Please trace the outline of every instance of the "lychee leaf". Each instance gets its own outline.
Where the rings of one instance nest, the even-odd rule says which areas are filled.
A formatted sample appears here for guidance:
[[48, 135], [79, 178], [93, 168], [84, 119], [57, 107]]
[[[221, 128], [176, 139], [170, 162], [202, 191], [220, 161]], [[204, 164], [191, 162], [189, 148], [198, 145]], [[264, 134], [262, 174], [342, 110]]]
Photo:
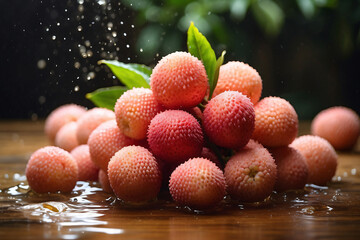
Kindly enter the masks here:
[[144, 65], [130, 63], [128, 64], [113, 60], [102, 60], [97, 63], [102, 64], [106, 64], [120, 81], [122, 83], [130, 89], [134, 88], [135, 87], [139, 87], [150, 88], [149, 81], [150, 76], [152, 71], [152, 69]]
[[94, 91], [95, 92], [88, 93], [86, 94], [86, 98], [93, 102], [96, 106], [106, 108], [114, 111], [114, 107], [117, 100], [122, 94], [128, 90], [128, 88], [127, 87], [119, 86], [114, 86], [112, 87], [104, 88], [100, 88]]
[[198, 29], [195, 27], [193, 22], [191, 22], [190, 26], [187, 33], [187, 44], [189, 53], [194, 56], [201, 60], [205, 68], [208, 78], [210, 89], [210, 91], [214, 91], [211, 88], [213, 85], [214, 77], [216, 66], [216, 58], [215, 53], [210, 44], [204, 35], [200, 33]]
[[224, 61], [224, 57], [226, 53], [226, 51], [224, 50], [221, 55], [217, 60], [216, 63], [216, 67], [214, 75], [214, 81], [211, 83], [214, 85], [210, 86], [209, 98], [207, 99], [210, 100], [215, 89], [218, 81], [219, 74], [220, 68]]

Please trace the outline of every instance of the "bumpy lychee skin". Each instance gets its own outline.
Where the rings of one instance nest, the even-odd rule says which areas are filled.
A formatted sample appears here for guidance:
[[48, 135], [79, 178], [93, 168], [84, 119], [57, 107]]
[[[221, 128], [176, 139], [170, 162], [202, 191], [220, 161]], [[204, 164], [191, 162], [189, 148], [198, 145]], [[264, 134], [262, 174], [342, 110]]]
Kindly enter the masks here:
[[104, 192], [111, 193], [113, 193], [113, 191], [110, 185], [109, 179], [107, 174], [106, 171], [100, 169], [98, 176], [99, 182]]
[[160, 190], [161, 184], [161, 172], [158, 163], [152, 154], [145, 148], [138, 146], [128, 146], [117, 152], [111, 159], [108, 166], [108, 174], [111, 187], [117, 197], [127, 202], [144, 202], [156, 198]]
[[67, 104], [59, 107], [52, 111], [45, 121], [45, 132], [48, 138], [52, 144], [54, 143], [56, 135], [60, 128], [66, 124], [73, 121], [77, 121], [86, 111], [86, 108], [83, 107], [78, 105], [72, 104]]
[[70, 152], [73, 157], [76, 161], [78, 165], [78, 180], [81, 181], [97, 181], [98, 177], [99, 167], [97, 167], [91, 159], [88, 145], [80, 145], [75, 148]]
[[78, 168], [77, 164], [74, 158], [66, 151], [60, 148], [52, 146], [48, 146], [38, 150], [32, 154], [27, 164], [26, 169], [26, 174], [27, 180], [30, 186], [35, 192], [40, 193], [45, 193], [49, 192], [54, 193], [58, 191], [65, 192], [71, 192], [75, 185], [77, 180]]
[[305, 158], [308, 166], [309, 172], [308, 176], [307, 183], [312, 183], [318, 185], [326, 185], [332, 178], [335, 174], [337, 166], [337, 155], [334, 149], [328, 141], [322, 138], [317, 136], [306, 135], [295, 139], [290, 146], [298, 150]]
[[292, 142], [296, 138], [298, 131], [298, 118], [296, 112], [292, 106], [289, 102], [281, 98], [277, 97], [267, 97], [259, 101], [255, 106], [255, 129], [253, 133], [252, 138], [256, 140], [266, 147], [275, 147], [286, 146]]
[[185, 161], [192, 157], [199, 156], [202, 150], [203, 144], [203, 134], [199, 122], [190, 114], [181, 110], [168, 110], [158, 114], [152, 119], [148, 129], [148, 142], [151, 150], [155, 157], [169, 163], [180, 163]]
[[97, 107], [88, 111], [78, 120], [78, 124], [77, 133], [76, 133], [79, 144], [87, 144], [88, 139], [92, 131], [96, 128], [102, 123], [107, 121], [115, 119], [115, 114], [113, 111], [103, 108], [97, 108]]
[[182, 206], [188, 206], [197, 209], [204, 209], [213, 207], [219, 203], [224, 198], [226, 191], [226, 187], [225, 178], [222, 172], [214, 163], [207, 159], [203, 158], [193, 158], [178, 166], [171, 175], [169, 185], [170, 194], [176, 203]]
[[230, 148], [240, 148], [246, 145], [252, 135], [254, 128], [255, 114], [253, 106], [249, 98], [237, 91], [226, 91], [211, 99], [208, 104], [207, 104], [203, 113], [203, 127], [206, 134], [212, 142], [219, 146]]
[[91, 159], [98, 167], [107, 172], [108, 163], [113, 155], [122, 148], [130, 145], [137, 144], [137, 141], [126, 136], [119, 129], [115, 120], [110, 120], [103, 123], [94, 130], [91, 134], [88, 141], [89, 148]]
[[341, 150], [351, 149], [356, 143], [360, 133], [360, 123], [359, 116], [352, 110], [348, 108], [340, 106], [325, 109], [317, 115], [312, 122], [311, 129], [312, 134], [319, 136], [329, 141], [332, 146], [336, 149]]
[[275, 161], [270, 154], [267, 149], [258, 145], [254, 144], [251, 146], [246, 146], [241, 150], [230, 158], [225, 167], [224, 171], [225, 179], [226, 177], [227, 190], [232, 199], [244, 202], [255, 202], [262, 201], [272, 193], [276, 181], [277, 171]]
[[156, 101], [152, 92], [152, 90], [143, 88], [135, 88], [125, 92], [117, 101], [115, 105], [115, 110], [116, 120], [119, 128], [125, 135], [134, 139], [140, 140], [146, 138], [147, 130], [149, 124], [153, 117], [162, 110], [160, 105]]
[[216, 166], [220, 168], [220, 169], [224, 169], [223, 168], [222, 164], [214, 152], [210, 149], [206, 147], [205, 146], [202, 150], [201, 155], [202, 158], [204, 158], [208, 159], [212, 162], [216, 164]]
[[55, 145], [69, 152], [79, 145], [76, 134], [77, 127], [77, 123], [75, 122], [70, 122], [66, 124], [57, 132], [55, 140]]
[[233, 61], [221, 66], [220, 69], [218, 81], [216, 87], [214, 91], [214, 96], [215, 96], [225, 91], [238, 91], [249, 97], [252, 103], [255, 104], [259, 101], [261, 95], [262, 89], [262, 81], [260, 76], [257, 71], [246, 63], [235, 61]]
[[201, 61], [189, 53], [183, 52], [176, 52], [168, 55], [161, 59], [155, 67], [150, 78], [150, 85], [156, 99], [159, 103], [167, 108], [174, 109], [182, 108], [182, 109], [194, 107], [202, 101], [208, 88], [208, 81], [205, 69]]
[[275, 185], [275, 190], [279, 192], [287, 191], [288, 190], [303, 189], [307, 181], [308, 175], [308, 169], [305, 157], [301, 153], [295, 149], [291, 147], [285, 146], [286, 147], [271, 148], [269, 150], [275, 160], [277, 167], [277, 179]]

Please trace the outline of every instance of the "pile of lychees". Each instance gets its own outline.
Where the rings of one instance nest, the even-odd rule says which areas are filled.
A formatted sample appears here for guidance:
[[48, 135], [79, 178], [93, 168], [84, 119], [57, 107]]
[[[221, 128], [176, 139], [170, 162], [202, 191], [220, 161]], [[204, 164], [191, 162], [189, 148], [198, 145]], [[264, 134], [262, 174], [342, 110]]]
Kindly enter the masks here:
[[308, 183], [323, 185], [330, 181], [334, 175], [337, 167], [337, 155], [333, 147], [350, 148], [356, 143], [360, 130], [359, 117], [351, 110], [339, 107], [320, 114], [315, 120], [312, 127], [313, 133], [324, 137], [309, 135], [296, 138], [298, 133], [298, 118], [295, 110], [289, 102], [279, 97], [267, 97], [260, 100], [262, 89], [262, 79], [256, 70], [243, 62], [233, 61], [221, 66], [216, 87], [210, 97], [208, 75], [202, 61], [186, 52], [176, 52], [163, 57], [154, 68], [150, 77], [150, 88], [133, 88], [127, 91], [118, 98], [113, 111], [98, 107], [88, 110], [80, 106], [72, 104], [62, 106], [53, 111], [46, 120], [45, 131], [51, 142], [57, 145], [41, 148], [32, 155], [27, 165], [26, 174], [29, 184], [33, 190], [40, 193], [61, 191], [71, 192], [78, 180], [99, 181], [105, 191], [114, 193], [117, 197], [125, 202], [145, 202], [156, 199], [161, 189], [168, 190], [177, 205], [198, 209], [210, 208], [215, 206], [227, 196], [237, 202], [256, 202], [266, 200], [274, 190], [279, 192], [294, 189], [301, 189]]

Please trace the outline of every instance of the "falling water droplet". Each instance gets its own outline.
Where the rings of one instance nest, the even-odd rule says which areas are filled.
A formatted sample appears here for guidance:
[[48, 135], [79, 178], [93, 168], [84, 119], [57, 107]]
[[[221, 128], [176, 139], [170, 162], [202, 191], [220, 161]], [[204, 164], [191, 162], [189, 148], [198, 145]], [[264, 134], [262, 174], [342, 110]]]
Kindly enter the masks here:
[[90, 80], [95, 78], [95, 73], [93, 72], [89, 72], [87, 76], [87, 80]]
[[80, 87], [79, 89], [79, 86], [75, 86], [74, 89], [75, 92], [79, 91]]
[[116, 37], [117, 36], [117, 32], [113, 31], [112, 34], [113, 37]]
[[77, 28], [77, 29], [79, 32], [82, 31], [82, 26], [79, 25]]
[[143, 52], [143, 50], [144, 49], [140, 48], [140, 52]]
[[40, 69], [44, 69], [46, 66], [46, 61], [44, 59], [40, 59], [37, 63], [37, 67]]
[[108, 22], [107, 27], [108, 30], [111, 30], [113, 26], [113, 23], [112, 22]]
[[54, 34], [52, 37], [52, 40], [56, 40], [56, 36]]

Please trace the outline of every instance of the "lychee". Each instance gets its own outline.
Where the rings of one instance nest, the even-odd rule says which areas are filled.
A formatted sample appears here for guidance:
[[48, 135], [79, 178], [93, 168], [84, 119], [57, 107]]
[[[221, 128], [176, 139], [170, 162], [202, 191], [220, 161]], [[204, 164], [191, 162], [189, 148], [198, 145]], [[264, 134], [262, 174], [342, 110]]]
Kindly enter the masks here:
[[97, 167], [91, 159], [88, 145], [80, 145], [75, 148], [70, 152], [76, 161], [78, 165], [78, 180], [81, 181], [97, 181], [98, 177], [99, 167]]
[[246, 145], [249, 140], [250, 139], [254, 129], [255, 114], [253, 106], [249, 98], [237, 91], [226, 91], [211, 99], [208, 104], [207, 104], [203, 113], [203, 125], [204, 131], [211, 141], [219, 146], [229, 148], [240, 148]]
[[199, 156], [203, 147], [203, 134], [199, 122], [190, 114], [181, 110], [168, 110], [158, 114], [152, 119], [148, 129], [148, 142], [151, 150], [155, 157], [169, 163], [180, 163], [185, 161], [192, 157]]
[[70, 152], [73, 149], [79, 145], [76, 134], [77, 126], [77, 122], [70, 122], [66, 124], [57, 132], [55, 140], [55, 145], [65, 150]]
[[161, 174], [159, 166], [153, 155], [145, 148], [138, 146], [129, 146], [123, 148], [114, 155], [111, 159], [108, 166], [108, 174], [111, 187], [117, 197], [126, 202], [144, 202], [156, 198], [160, 190], [161, 184]]
[[268, 150], [253, 143], [252, 146], [246, 146], [230, 158], [225, 167], [224, 171], [225, 179], [226, 177], [227, 190], [232, 199], [244, 202], [255, 202], [262, 201], [272, 193], [275, 183], [277, 174], [277, 170], [275, 162]]
[[98, 175], [99, 182], [104, 192], [111, 193], [113, 193], [113, 191], [110, 185], [109, 179], [107, 174], [105, 170], [100, 169]]
[[88, 141], [89, 148], [91, 159], [98, 167], [105, 171], [106, 171], [108, 167], [108, 163], [113, 155], [122, 148], [126, 146], [132, 145], [137, 143], [136, 141], [124, 135], [119, 129], [115, 120], [110, 120], [103, 123], [98, 126], [91, 134]]
[[96, 128], [102, 123], [109, 120], [115, 119], [115, 115], [113, 111], [103, 108], [97, 108], [97, 107], [87, 111], [80, 119], [79, 117], [78, 124], [77, 133], [76, 133], [79, 144], [87, 144], [88, 139], [92, 131]]
[[322, 138], [317, 136], [306, 135], [295, 139], [290, 146], [298, 150], [305, 158], [308, 166], [309, 172], [308, 176], [307, 183], [311, 183], [319, 185], [326, 185], [326, 183], [330, 181], [335, 174], [337, 166], [337, 155], [334, 149], [329, 142]]
[[312, 134], [319, 136], [329, 141], [332, 146], [336, 149], [340, 150], [351, 149], [356, 143], [360, 133], [360, 123], [359, 116], [352, 110], [348, 108], [340, 106], [332, 107], [322, 111], [316, 116], [312, 122], [311, 129]]
[[117, 101], [115, 107], [115, 111], [116, 119], [118, 126], [123, 133], [127, 136], [136, 139], [140, 140], [146, 138], [147, 129], [150, 122], [155, 115], [161, 111], [161, 107], [160, 106], [155, 99], [153, 95], [152, 90], [143, 88], [135, 88], [125, 92]]
[[261, 95], [262, 89], [262, 81], [260, 76], [256, 70], [247, 64], [242, 62], [235, 61], [231, 61], [226, 64], [221, 66], [220, 69], [218, 81], [216, 87], [214, 91], [214, 96], [215, 96], [225, 91], [238, 91], [249, 97], [252, 103], [255, 104], [259, 101]]
[[83, 107], [75, 104], [67, 104], [59, 107], [52, 111], [48, 117], [46, 118], [45, 125], [45, 133], [52, 144], [54, 143], [56, 135], [59, 129], [66, 124], [73, 121], [77, 121], [86, 111], [86, 108]]
[[292, 142], [296, 138], [298, 131], [298, 118], [296, 113], [294, 109], [291, 104], [287, 101], [281, 98], [277, 97], [267, 97], [259, 101], [255, 106], [255, 129], [253, 133], [252, 138], [256, 140], [266, 147], [275, 147], [286, 146]]
[[214, 152], [210, 149], [206, 147], [203, 147], [202, 151], [200, 156], [203, 158], [205, 158], [216, 164], [216, 166], [220, 168], [220, 169], [224, 169], [223, 168], [222, 164], [219, 159]]
[[77, 180], [78, 168], [76, 161], [71, 154], [64, 150], [58, 147], [51, 146], [47, 146], [40, 149], [34, 152], [31, 156], [28, 162], [25, 170], [28, 183], [33, 190], [38, 193], [45, 193], [49, 192], [54, 193], [58, 191], [65, 192], [71, 192], [75, 185]]
[[303, 189], [307, 182], [308, 174], [308, 169], [305, 157], [298, 151], [294, 148], [286, 146], [282, 147], [273, 148], [269, 149], [270, 152], [275, 160], [277, 167], [277, 179], [275, 185], [275, 190], [280, 192], [288, 190]]
[[205, 68], [201, 61], [187, 52], [174, 52], [162, 58], [154, 68], [150, 78], [150, 85], [156, 99], [159, 103], [167, 108], [174, 109], [182, 108], [182, 109], [194, 107], [202, 101], [208, 89], [208, 80]]
[[225, 178], [222, 172], [214, 163], [207, 159], [203, 158], [193, 158], [178, 166], [171, 175], [169, 183], [169, 187], [170, 193], [175, 202], [183, 206], [188, 206], [192, 208], [199, 209], [209, 208], [214, 206], [220, 202], [224, 197], [226, 192], [225, 188], [226, 188]]

